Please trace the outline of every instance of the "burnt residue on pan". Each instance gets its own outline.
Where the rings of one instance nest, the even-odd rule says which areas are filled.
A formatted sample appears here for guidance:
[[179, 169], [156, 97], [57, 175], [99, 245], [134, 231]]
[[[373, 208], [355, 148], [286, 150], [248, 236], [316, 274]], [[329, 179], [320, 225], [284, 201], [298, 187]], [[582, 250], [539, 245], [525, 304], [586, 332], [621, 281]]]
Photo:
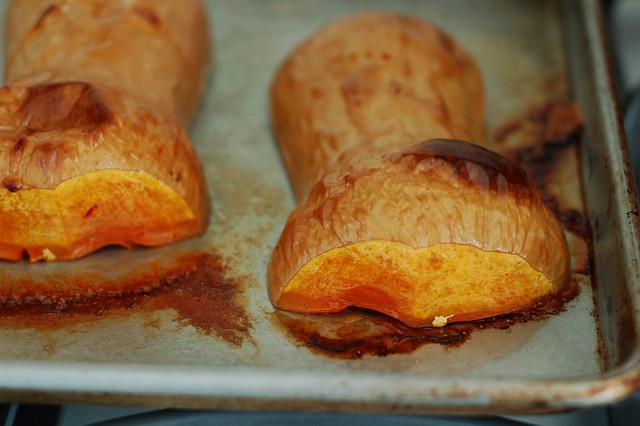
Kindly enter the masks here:
[[335, 314], [303, 315], [280, 311], [274, 313], [275, 323], [286, 331], [287, 335], [301, 346], [306, 347], [318, 354], [341, 359], [359, 359], [365, 356], [386, 356], [395, 354], [410, 353], [427, 344], [438, 344], [453, 348], [461, 345], [471, 338], [473, 332], [485, 329], [509, 330], [511, 326], [527, 321], [537, 321], [562, 312], [566, 303], [575, 297], [579, 290], [578, 285], [573, 281], [566, 291], [558, 296], [545, 297], [526, 310], [479, 321], [449, 324], [443, 327], [428, 327], [416, 328], [410, 327], [391, 317], [372, 311], [354, 308]]
[[584, 211], [576, 208], [566, 207], [558, 194], [551, 189], [554, 177], [563, 166], [562, 161], [567, 151], [576, 149], [581, 140], [582, 120], [579, 109], [576, 103], [568, 100], [548, 101], [540, 106], [532, 107], [522, 115], [499, 127], [494, 133], [494, 142], [499, 147], [503, 146], [512, 135], [520, 133], [518, 147], [508, 147], [502, 150], [502, 154], [514, 160], [526, 170], [541, 194], [545, 203], [561, 223], [565, 231], [582, 240], [588, 249], [587, 258], [573, 264], [575, 273], [590, 275], [592, 268], [592, 239], [590, 223]]
[[[245, 338], [250, 337], [252, 323], [245, 309], [240, 283], [225, 277], [223, 258], [209, 253], [198, 253], [184, 256], [171, 266], [128, 279], [126, 283], [119, 282], [115, 291], [108, 291], [109, 286], [104, 286], [102, 291], [96, 290], [73, 294], [45, 294], [41, 292], [22, 295], [18, 298], [5, 298], [0, 301], [0, 326], [22, 328], [28, 327], [44, 330], [54, 330], [77, 323], [106, 317], [110, 314], [140, 312], [151, 312], [161, 310], [174, 310], [178, 324], [195, 327], [201, 334], [218, 336], [234, 347], [241, 346]], [[76, 278], [76, 282], [69, 286], [76, 289], [94, 287], [82, 282], [83, 278]], [[27, 288], [30, 283], [21, 283], [21, 287]]]
[[582, 121], [578, 107], [574, 102], [564, 101], [560, 102], [548, 102], [541, 106], [533, 108], [523, 116], [500, 127], [494, 134], [494, 140], [498, 145], [504, 142], [510, 135], [525, 126], [531, 126], [536, 130], [529, 132], [529, 140], [517, 148], [504, 150], [503, 154], [513, 159], [525, 169], [536, 185], [547, 205], [556, 215], [566, 230], [586, 239], [590, 239], [589, 225], [584, 213], [573, 209], [562, 210], [558, 201], [557, 196], [548, 190], [549, 181], [554, 175], [553, 171], [562, 165], [558, 164], [563, 152], [568, 149], [574, 149], [581, 140]]

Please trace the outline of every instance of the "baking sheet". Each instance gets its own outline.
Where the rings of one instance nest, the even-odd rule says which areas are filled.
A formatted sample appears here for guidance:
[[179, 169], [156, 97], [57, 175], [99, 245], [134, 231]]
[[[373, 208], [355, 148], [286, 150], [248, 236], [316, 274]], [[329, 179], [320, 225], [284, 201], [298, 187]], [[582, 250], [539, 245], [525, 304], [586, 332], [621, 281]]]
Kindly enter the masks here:
[[[639, 383], [638, 344], [638, 277], [637, 216], [630, 189], [626, 158], [619, 148], [621, 137], [602, 49], [596, 1], [526, 1], [494, 0], [417, 1], [207, 0], [215, 43], [215, 65], [207, 94], [191, 135], [207, 173], [214, 211], [208, 232], [202, 237], [154, 250], [106, 250], [75, 262], [36, 265], [1, 263], [0, 289], [11, 289], [21, 280], [34, 280], [45, 285], [89, 276], [95, 285], [113, 285], [169, 267], [189, 253], [215, 253], [224, 269], [224, 278], [239, 289], [234, 301], [245, 312], [246, 330], [232, 330], [235, 340], [186, 322], [171, 309], [107, 312], [98, 317], [65, 321], [54, 327], [35, 324], [15, 328], [5, 323], [0, 329], [0, 399], [17, 400], [218, 408], [453, 413], [536, 413], [607, 403], [631, 393]], [[453, 34], [477, 61], [483, 73], [488, 95], [487, 126], [490, 138], [501, 127], [537, 106], [573, 95], [580, 104], [586, 122], [581, 149], [572, 151], [553, 183], [566, 208], [585, 209], [598, 225], [591, 274], [576, 274], [581, 290], [563, 313], [543, 320], [517, 324], [505, 330], [490, 329], [474, 332], [469, 340], [455, 348], [429, 343], [410, 353], [348, 360], [319, 355], [286, 333], [268, 300], [265, 279], [268, 259], [294, 201], [268, 121], [268, 87], [277, 67], [293, 46], [329, 19], [352, 12], [371, 9], [399, 11], [423, 17]], [[495, 149], [513, 148], [527, 138], [522, 135]], [[577, 242], [572, 247], [575, 262], [585, 249]]]

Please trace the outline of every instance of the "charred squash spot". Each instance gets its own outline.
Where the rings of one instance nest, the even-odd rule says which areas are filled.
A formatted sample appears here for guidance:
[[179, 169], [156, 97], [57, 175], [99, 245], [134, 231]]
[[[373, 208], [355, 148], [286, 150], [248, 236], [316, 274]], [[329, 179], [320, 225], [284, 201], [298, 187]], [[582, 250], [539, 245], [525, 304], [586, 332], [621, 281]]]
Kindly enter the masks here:
[[443, 139], [432, 139], [408, 149], [402, 154], [414, 156], [419, 160], [431, 160], [440, 161], [450, 164], [456, 171], [460, 179], [474, 185], [478, 185], [483, 181], [487, 191], [498, 193], [506, 191], [520, 200], [526, 200], [530, 198], [534, 187], [526, 172], [520, 165], [485, 148], [467, 142]]
[[20, 189], [22, 188], [22, 183], [12, 178], [8, 177], [9, 178], [5, 178], [2, 182], [2, 186], [3, 186], [10, 192], [16, 192]]
[[113, 118], [113, 114], [101, 99], [94, 87], [84, 82], [67, 82], [63, 83], [43, 84], [31, 87], [22, 108], [22, 118], [24, 125], [24, 132], [27, 136], [35, 133], [69, 129], [80, 129], [88, 131], [92, 131], [109, 123]]

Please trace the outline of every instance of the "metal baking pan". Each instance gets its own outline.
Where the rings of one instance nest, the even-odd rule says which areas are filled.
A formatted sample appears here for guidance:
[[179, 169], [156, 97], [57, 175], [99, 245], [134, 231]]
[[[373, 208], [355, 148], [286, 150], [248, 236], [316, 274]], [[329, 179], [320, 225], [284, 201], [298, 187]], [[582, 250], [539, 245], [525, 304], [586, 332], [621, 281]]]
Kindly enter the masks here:
[[[349, 411], [353, 412], [523, 414], [560, 411], [610, 403], [632, 393], [640, 383], [640, 282], [637, 204], [608, 61], [598, 0], [492, 0], [413, 1], [213, 0], [207, 2], [215, 43], [216, 62], [205, 101], [191, 133], [208, 177], [214, 212], [208, 232], [204, 236], [158, 249], [105, 250], [78, 261], [49, 264], [1, 263], [0, 294], [20, 293], [20, 283], [27, 280], [47, 288], [80, 285], [121, 289], [130, 284], [171, 284], [185, 277], [198, 283], [213, 282], [221, 289], [217, 300], [192, 311], [165, 294], [143, 294], [125, 308], [87, 306], [85, 313], [67, 314], [59, 306], [40, 317], [0, 314], [0, 400], [14, 401], [117, 404], [209, 408]], [[537, 140], [540, 111], [572, 98], [579, 105], [583, 124], [578, 140], [560, 148], [560, 159], [546, 170], [545, 186], [561, 210], [587, 219], [580, 233], [570, 235], [575, 274], [581, 292], [558, 314], [505, 327], [474, 330], [461, 345], [425, 344], [410, 351], [382, 356], [368, 354], [352, 359], [320, 353], [292, 335], [268, 301], [264, 276], [270, 252], [294, 202], [268, 118], [268, 87], [277, 67], [293, 46], [331, 18], [364, 9], [393, 10], [422, 17], [453, 34], [476, 59], [484, 75], [488, 96], [488, 138], [496, 150], [527, 152]], [[171, 271], [178, 265], [188, 270], [181, 275]]]

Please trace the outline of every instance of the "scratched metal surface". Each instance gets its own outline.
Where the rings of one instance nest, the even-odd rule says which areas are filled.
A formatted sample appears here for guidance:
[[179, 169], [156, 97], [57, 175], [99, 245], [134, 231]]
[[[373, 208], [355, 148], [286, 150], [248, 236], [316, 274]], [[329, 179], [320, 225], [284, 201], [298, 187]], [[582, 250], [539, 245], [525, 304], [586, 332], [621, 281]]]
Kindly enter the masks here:
[[[199, 407], [311, 409], [343, 411], [533, 413], [605, 403], [630, 393], [638, 381], [638, 273], [637, 222], [628, 216], [635, 208], [627, 193], [626, 154], [619, 151], [619, 127], [609, 97], [606, 65], [602, 60], [593, 1], [565, 1], [457, 0], [445, 2], [341, 0], [212, 0], [207, 2], [215, 41], [216, 63], [207, 95], [191, 134], [206, 170], [215, 213], [205, 236], [154, 250], [110, 250], [70, 263], [29, 265], [1, 263], [0, 287], [25, 278], [47, 281], [91, 275], [96, 283], [119, 281], [193, 251], [212, 251], [224, 257], [226, 276], [243, 287], [242, 299], [253, 326], [240, 347], [180, 324], [171, 310], [112, 315], [51, 330], [0, 328], [0, 399]], [[331, 18], [365, 9], [388, 9], [417, 15], [439, 25], [459, 40], [475, 58], [483, 72], [488, 95], [487, 126], [490, 132], [534, 106], [573, 93], [588, 120], [584, 132], [585, 146], [557, 173], [555, 187], [567, 206], [586, 209], [602, 229], [595, 241], [595, 294], [589, 276], [579, 276], [581, 292], [560, 315], [499, 330], [476, 331], [468, 342], [454, 349], [431, 344], [407, 354], [344, 361], [315, 354], [291, 339], [274, 319], [264, 280], [269, 254], [294, 203], [269, 124], [268, 87], [276, 68], [294, 45]]]

